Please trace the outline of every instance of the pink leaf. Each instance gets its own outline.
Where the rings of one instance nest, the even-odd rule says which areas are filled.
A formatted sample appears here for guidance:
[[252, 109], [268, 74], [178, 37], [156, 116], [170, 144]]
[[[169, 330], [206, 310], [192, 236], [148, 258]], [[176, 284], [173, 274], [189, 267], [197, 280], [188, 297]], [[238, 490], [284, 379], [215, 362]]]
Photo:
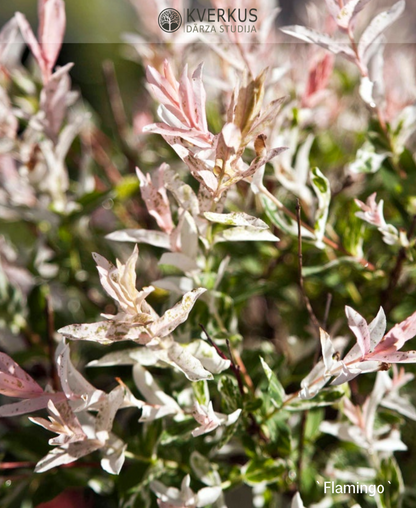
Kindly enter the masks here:
[[384, 355], [394, 353], [402, 348], [405, 343], [416, 335], [416, 312], [401, 323], [395, 325], [385, 336], [375, 349], [374, 351], [374, 355]]
[[208, 131], [206, 115], [205, 107], [206, 99], [206, 94], [202, 79], [203, 62], [201, 63], [194, 72], [192, 76], [192, 80], [195, 102], [195, 108], [197, 113], [198, 121], [199, 128], [203, 131]]
[[65, 6], [64, 0], [39, 0], [38, 8], [39, 24], [38, 38], [41, 45], [43, 56], [46, 63], [49, 74], [51, 74], [57, 60], [62, 44], [65, 32], [66, 25]]
[[27, 399], [14, 403], [4, 405], [0, 407], [0, 417], [8, 417], [20, 415], [34, 412], [47, 407], [49, 401], [51, 400], [56, 403], [65, 400], [65, 395], [62, 393], [45, 393], [35, 398]]
[[370, 352], [371, 343], [370, 340], [370, 334], [368, 326], [366, 321], [360, 314], [350, 307], [346, 306], [345, 310], [348, 320], [348, 324], [350, 328], [356, 337], [359, 346], [363, 357]]
[[163, 175], [166, 164], [162, 164], [157, 170], [153, 182], [149, 174], [144, 175], [137, 166], [136, 173], [140, 182], [140, 188], [141, 194], [149, 214], [153, 216], [162, 230], [169, 234], [171, 233], [174, 227], [171, 214], [169, 202], [164, 184], [164, 179]]
[[25, 398], [31, 398], [36, 397], [43, 393], [43, 390], [14, 360], [4, 353], [0, 353], [0, 393], [7, 396]]
[[47, 67], [42, 50], [27, 20], [25, 16], [22, 13], [18, 12], [14, 15], [18, 23], [24, 40], [29, 47], [41, 70], [44, 83], [46, 83], [50, 77], [50, 73], [48, 73]]
[[35, 36], [25, 16], [18, 12], [15, 15], [24, 39], [30, 48], [41, 70], [43, 82], [45, 85], [50, 79], [61, 48], [66, 26], [65, 5], [63, 0], [39, 0], [38, 7], [39, 22], [38, 41]]

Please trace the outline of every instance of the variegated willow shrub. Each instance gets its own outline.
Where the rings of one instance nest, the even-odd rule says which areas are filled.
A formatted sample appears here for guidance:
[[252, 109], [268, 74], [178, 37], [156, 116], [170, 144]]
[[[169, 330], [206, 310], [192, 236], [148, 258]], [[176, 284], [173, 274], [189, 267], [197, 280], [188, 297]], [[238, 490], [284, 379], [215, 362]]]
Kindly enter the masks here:
[[[308, 3], [306, 24], [279, 28], [279, 9], [266, 0], [253, 1], [259, 14], [256, 33], [220, 33], [201, 39], [181, 33], [166, 34], [156, 25], [161, 2], [134, 0], [140, 36], [126, 35], [131, 57], [146, 69], [146, 86], [131, 119], [124, 111], [112, 66], [106, 63], [109, 96], [117, 129], [114, 141], [100, 129], [100, 120], [71, 86], [71, 63], [57, 66], [66, 23], [64, 0], [39, 0], [39, 28], [36, 36], [24, 15], [18, 12], [0, 31], [0, 279], [1, 507], [30, 507], [57, 497], [54, 506], [73, 500], [78, 506], [167, 507], [394, 507], [415, 505], [416, 410], [410, 397], [416, 354], [407, 347], [416, 334], [416, 272], [413, 265], [416, 204], [415, 132], [416, 128], [416, 85], [412, 47], [387, 44], [391, 24], [404, 34], [412, 6], [401, 0], [383, 11], [376, 0], [330, 0]], [[232, 2], [215, 0], [214, 8], [232, 8]], [[238, 491], [248, 503], [237, 501]]]

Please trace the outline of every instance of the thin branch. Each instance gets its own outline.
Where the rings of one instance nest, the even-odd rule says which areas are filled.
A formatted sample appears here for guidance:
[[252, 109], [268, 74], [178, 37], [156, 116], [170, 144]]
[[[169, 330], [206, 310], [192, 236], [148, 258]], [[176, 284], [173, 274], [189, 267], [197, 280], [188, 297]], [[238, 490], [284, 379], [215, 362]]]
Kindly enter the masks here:
[[234, 352], [235, 362], [241, 373], [244, 378], [246, 384], [250, 389], [254, 394], [255, 388], [253, 382], [249, 374], [248, 373], [246, 368], [241, 357], [238, 352]]
[[[302, 270], [303, 270], [302, 238], [301, 207], [299, 198], [297, 199], [296, 214], [298, 229], [298, 258], [299, 280], [299, 284], [303, 298], [311, 320], [319, 334], [320, 325], [318, 319], [317, 319], [305, 290]], [[297, 465], [297, 480], [298, 490], [300, 490], [301, 485], [304, 450], [304, 445], [306, 422], [309, 411], [305, 411], [302, 413], [299, 431], [298, 458]], [[317, 352], [319, 356], [319, 339], [316, 349], [314, 363], [316, 363], [317, 357]]]
[[[262, 184], [259, 188], [260, 192], [271, 200], [276, 206], [280, 210], [285, 214], [292, 219], [296, 221], [298, 217], [293, 212], [286, 207]], [[347, 250], [340, 244], [336, 242], [325, 236], [324, 236], [322, 240], [325, 244], [335, 250], [340, 252], [345, 255], [356, 258], [355, 256]], [[371, 271], [375, 271], [376, 267], [374, 265], [364, 258], [358, 258], [357, 261], [359, 263], [365, 268]], [[305, 222], [301, 221], [302, 227], [314, 234], [314, 229]]]
[[136, 155], [126, 141], [128, 130], [128, 123], [117, 79], [113, 62], [107, 59], [103, 64], [103, 73], [108, 96], [120, 147], [129, 162], [130, 169], [133, 173], [137, 164]]
[[27, 461], [23, 461], [19, 462], [4, 462], [0, 463], [0, 470], [16, 469], [21, 468], [31, 468], [35, 467], [36, 463]]
[[298, 454], [297, 469], [297, 484], [298, 490], [301, 490], [301, 484], [303, 464], [305, 437], [306, 422], [309, 411], [307, 410], [302, 413], [300, 425], [299, 436]]
[[60, 391], [60, 383], [55, 361], [55, 350], [54, 335], [55, 331], [54, 326], [54, 314], [52, 306], [51, 299], [50, 295], [48, 294], [45, 299], [45, 307], [46, 329], [46, 335], [48, 348], [48, 352], [50, 368], [50, 375], [52, 386], [55, 391]]
[[310, 317], [313, 324], [319, 333], [320, 324], [313, 310], [312, 306], [308, 297], [305, 290], [303, 276], [302, 272], [303, 266], [302, 244], [301, 223], [301, 206], [298, 198], [296, 208], [297, 212], [298, 234], [298, 257], [299, 279], [299, 284], [304, 301]]
[[206, 336], [208, 341], [216, 350], [220, 357], [231, 362], [230, 367], [232, 371], [236, 378], [241, 395], [243, 396], [245, 395], [244, 386], [241, 375], [240, 367], [235, 364], [233, 356], [231, 352], [231, 347], [227, 338], [227, 347], [230, 354], [230, 358], [227, 357], [215, 343], [210, 336], [204, 326], [201, 323], [200, 326]]
[[[244, 389], [244, 385], [242, 380], [240, 366], [235, 363], [234, 356], [232, 352], [230, 344], [227, 338], [227, 347], [229, 352], [230, 358], [227, 357], [215, 343], [210, 336], [204, 326], [201, 323], [200, 326], [206, 336], [208, 341], [215, 349], [220, 356], [222, 358], [231, 362], [230, 367], [237, 380], [238, 385], [240, 393], [243, 399], [246, 394]], [[249, 430], [253, 432], [258, 434], [261, 440], [266, 443], [269, 441], [268, 437], [266, 436], [252, 413], [248, 413], [248, 417], [250, 421], [250, 426]], [[251, 378], [250, 380], [252, 385]]]
[[325, 331], [327, 325], [330, 309], [332, 301], [332, 294], [330, 293], [328, 293], [326, 303], [324, 316], [322, 326], [322, 327]]

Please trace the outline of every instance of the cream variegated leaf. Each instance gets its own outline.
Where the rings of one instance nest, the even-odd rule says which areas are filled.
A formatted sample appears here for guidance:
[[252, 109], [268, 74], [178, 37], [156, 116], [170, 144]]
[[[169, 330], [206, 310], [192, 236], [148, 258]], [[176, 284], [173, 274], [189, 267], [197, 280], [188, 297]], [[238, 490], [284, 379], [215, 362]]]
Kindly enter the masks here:
[[155, 337], [164, 337], [168, 335], [176, 328], [186, 320], [194, 305], [199, 296], [205, 292], [206, 288], [198, 288], [186, 293], [178, 303], [172, 308], [166, 311], [163, 316], [149, 325], [148, 329], [151, 335]]
[[255, 217], [249, 215], [243, 212], [234, 212], [222, 214], [210, 212], [205, 212], [204, 215], [208, 220], [212, 222], [229, 226], [245, 226], [254, 227], [260, 229], [268, 229], [268, 225], [263, 221]]
[[97, 342], [106, 345], [116, 342], [129, 340], [138, 341], [142, 340], [144, 343], [150, 339], [146, 333], [146, 328], [139, 326], [132, 326], [132, 323], [124, 322], [120, 322], [113, 320], [109, 320], [100, 322], [85, 324], [76, 324], [66, 326], [57, 331], [70, 340], [83, 340]]

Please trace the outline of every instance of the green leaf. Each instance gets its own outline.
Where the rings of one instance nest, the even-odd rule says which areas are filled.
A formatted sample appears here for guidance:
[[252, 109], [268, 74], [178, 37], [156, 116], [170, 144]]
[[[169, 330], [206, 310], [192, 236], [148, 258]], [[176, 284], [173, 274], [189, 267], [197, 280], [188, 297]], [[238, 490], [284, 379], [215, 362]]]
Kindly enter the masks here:
[[347, 256], [342, 256], [331, 261], [325, 264], [314, 266], [302, 267], [302, 275], [305, 277], [319, 274], [330, 269], [340, 265], [342, 263], [346, 263], [357, 264], [358, 266], [362, 266], [358, 262], [356, 258]]
[[138, 179], [135, 175], [129, 175], [124, 177], [116, 186], [115, 189], [117, 198], [122, 201], [126, 200], [135, 195], [139, 191], [140, 187], [140, 183]]
[[323, 237], [324, 239], [331, 195], [330, 186], [328, 180], [319, 169], [315, 167], [310, 171], [310, 177], [312, 186], [318, 199], [318, 208], [315, 215], [315, 224], [316, 246], [320, 248], [324, 248]]
[[207, 485], [214, 486], [216, 483], [218, 476], [213, 466], [209, 460], [205, 456], [195, 450], [190, 457], [190, 465], [196, 477], [203, 483]]
[[402, 501], [402, 497], [404, 489], [402, 475], [399, 467], [394, 457], [390, 457], [381, 461], [380, 468], [377, 474], [375, 485], [384, 485], [384, 492], [380, 494], [380, 503], [383, 508], [400, 508]]
[[206, 380], [200, 380], [202, 381], [197, 381], [193, 383], [192, 382], [192, 387], [195, 397], [199, 404], [207, 406], [209, 404], [210, 398], [208, 384]]
[[113, 192], [111, 189], [104, 191], [93, 191], [85, 194], [79, 198], [76, 202], [80, 207], [75, 209], [67, 218], [71, 220], [78, 219], [86, 215], [91, 213], [103, 203], [107, 199], [113, 197]]
[[143, 430], [143, 434], [141, 437], [139, 454], [144, 457], [152, 457], [156, 450], [159, 440], [161, 437], [163, 426], [163, 420], [156, 420], [151, 423], [144, 426]]
[[345, 394], [345, 390], [340, 387], [334, 387], [321, 390], [313, 399], [305, 400], [299, 399], [295, 399], [289, 404], [285, 405], [285, 410], [292, 411], [302, 411], [332, 405], [340, 401], [340, 400]]
[[388, 155], [389, 154], [385, 152], [381, 153], [376, 153], [375, 149], [372, 143], [366, 141], [362, 147], [357, 151], [356, 158], [354, 162], [350, 164], [350, 170], [354, 173], [373, 173], [377, 172], [380, 168], [383, 162]]
[[276, 454], [282, 457], [286, 457], [289, 456], [292, 450], [291, 435], [291, 430], [285, 420], [287, 420], [287, 413], [284, 414], [280, 413], [276, 413], [273, 417], [268, 419], [265, 423], [270, 439], [270, 443], [268, 443], [267, 448], [270, 454]]
[[179, 440], [184, 440], [189, 437], [192, 431], [196, 428], [196, 423], [193, 418], [189, 418], [179, 422], [171, 422], [161, 435], [160, 444], [165, 445], [173, 442]]
[[254, 412], [261, 408], [262, 407], [264, 402], [263, 398], [257, 397], [258, 398], [254, 397], [250, 399], [245, 401], [244, 406], [244, 410], [248, 412]]
[[401, 154], [400, 155], [399, 160], [400, 168], [401, 166], [408, 175], [414, 175], [416, 172], [416, 164], [411, 151], [406, 148], [405, 148]]
[[343, 244], [346, 250], [356, 257], [359, 258], [363, 257], [363, 248], [364, 232], [365, 228], [362, 220], [358, 218], [355, 214], [359, 209], [357, 205], [353, 201], [350, 206], [348, 205], [341, 210], [337, 210], [339, 219], [337, 225], [337, 226], [342, 232]]
[[151, 467], [151, 463], [138, 461], [133, 464], [124, 466], [121, 471], [119, 477], [117, 484], [118, 491], [121, 497], [129, 492], [130, 494], [138, 489], [143, 481], [148, 475], [149, 469]]
[[261, 458], [257, 458], [250, 461], [247, 465], [243, 474], [243, 479], [246, 484], [253, 486], [263, 482], [268, 484], [276, 482], [286, 470], [286, 466], [284, 461], [279, 459], [275, 460], [270, 458], [263, 459]]
[[217, 450], [219, 450], [229, 442], [234, 435], [238, 428], [240, 424], [240, 419], [238, 419], [234, 424], [223, 427], [223, 432], [221, 437], [216, 447]]
[[305, 430], [305, 440], [312, 441], [316, 439], [320, 433], [319, 429], [320, 425], [324, 418], [325, 414], [323, 409], [319, 409], [312, 410], [308, 412], [306, 421]]
[[[296, 221], [290, 218], [286, 217], [268, 197], [260, 194], [260, 199], [265, 212], [270, 221], [277, 227], [284, 232], [290, 235], [294, 236], [298, 236], [298, 226]], [[315, 235], [308, 230], [302, 226], [301, 231], [303, 239], [311, 241], [311, 240], [315, 240]]]
[[218, 383], [218, 389], [222, 397], [221, 401], [224, 412], [228, 414], [242, 407], [242, 398], [238, 386], [237, 381], [233, 378], [227, 375], [222, 375]]
[[276, 408], [280, 408], [282, 405], [285, 397], [285, 393], [284, 389], [276, 376], [267, 364], [264, 359], [260, 356], [260, 360], [264, 371], [267, 377], [269, 383], [268, 387], [268, 391], [272, 399], [272, 402]]

